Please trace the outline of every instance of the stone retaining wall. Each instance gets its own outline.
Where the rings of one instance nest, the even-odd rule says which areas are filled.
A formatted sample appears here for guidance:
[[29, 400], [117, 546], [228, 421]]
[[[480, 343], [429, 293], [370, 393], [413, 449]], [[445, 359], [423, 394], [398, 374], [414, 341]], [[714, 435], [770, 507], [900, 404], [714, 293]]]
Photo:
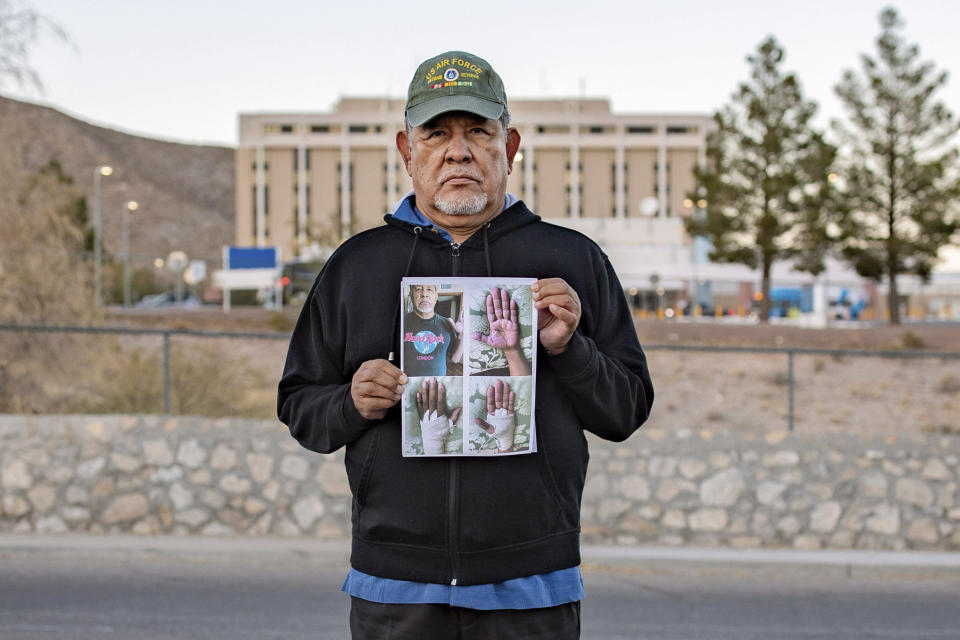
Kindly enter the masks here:
[[[583, 541], [597, 543], [766, 547], [960, 550], [960, 436], [868, 437], [702, 430], [642, 431], [621, 445], [590, 439], [592, 457], [583, 506]], [[350, 496], [342, 465], [342, 452], [324, 457], [302, 449], [279, 423], [272, 421], [151, 416], [0, 416], [0, 531], [50, 533], [72, 531], [149, 534], [262, 535], [340, 537], [349, 535]]]

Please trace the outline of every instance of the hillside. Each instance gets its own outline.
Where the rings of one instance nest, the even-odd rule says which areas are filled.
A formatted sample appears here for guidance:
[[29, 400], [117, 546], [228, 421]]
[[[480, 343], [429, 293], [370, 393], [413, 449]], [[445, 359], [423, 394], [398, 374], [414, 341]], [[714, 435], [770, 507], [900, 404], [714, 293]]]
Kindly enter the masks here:
[[[180, 144], [131, 135], [83, 122], [53, 109], [0, 96], [0, 193], [19, 193], [27, 177], [53, 159], [58, 160], [79, 189], [85, 194], [92, 211], [94, 169], [102, 163], [114, 167], [114, 175], [102, 179], [102, 193], [105, 251], [120, 255], [122, 240], [122, 207], [127, 200], [135, 200], [141, 205], [130, 224], [131, 250], [137, 265], [148, 265], [157, 257], [165, 257], [171, 250], [182, 249], [191, 258], [204, 258], [212, 269], [219, 266], [222, 245], [232, 242], [234, 235], [234, 150], [229, 148]], [[0, 210], [0, 222], [10, 212]]]

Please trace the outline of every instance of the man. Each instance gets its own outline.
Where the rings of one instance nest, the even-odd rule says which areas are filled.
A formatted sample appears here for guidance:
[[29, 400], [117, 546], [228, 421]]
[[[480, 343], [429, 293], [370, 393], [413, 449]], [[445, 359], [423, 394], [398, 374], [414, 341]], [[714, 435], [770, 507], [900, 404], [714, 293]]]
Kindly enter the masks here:
[[[647, 417], [654, 392], [621, 287], [608, 260], [596, 244], [575, 231], [544, 223], [505, 189], [521, 139], [510, 123], [502, 81], [486, 61], [465, 52], [449, 52], [421, 63], [409, 87], [406, 109], [407, 128], [395, 140], [415, 188], [380, 227], [358, 234], [341, 245], [319, 275], [293, 333], [278, 398], [278, 414], [302, 446], [323, 453], [346, 447], [345, 463], [353, 496], [351, 569], [343, 589], [352, 595], [351, 628], [354, 638], [578, 638], [582, 583], [579, 571], [579, 513], [588, 455], [583, 429], [609, 440], [625, 440]], [[538, 277], [531, 290], [538, 323], [536, 411], [538, 452], [532, 454], [470, 458], [402, 458], [399, 402], [408, 378], [389, 360], [399, 347], [400, 279], [405, 276], [429, 278], [443, 276]]]
[[451, 320], [435, 313], [435, 309], [438, 299], [436, 284], [417, 284], [410, 287], [410, 298], [413, 310], [404, 316], [404, 370], [410, 376], [442, 376], [447, 374], [447, 355], [449, 350], [451, 362], [459, 363], [462, 356], [462, 341], [455, 323]]

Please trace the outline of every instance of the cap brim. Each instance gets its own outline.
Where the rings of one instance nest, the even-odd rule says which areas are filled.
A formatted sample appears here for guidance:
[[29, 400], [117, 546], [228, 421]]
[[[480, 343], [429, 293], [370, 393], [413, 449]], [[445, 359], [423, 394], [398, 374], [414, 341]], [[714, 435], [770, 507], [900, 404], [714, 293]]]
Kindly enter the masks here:
[[472, 113], [488, 119], [497, 119], [503, 114], [504, 106], [498, 102], [472, 96], [456, 95], [449, 95], [437, 97], [415, 106], [410, 107], [405, 114], [413, 127], [417, 127], [442, 114], [457, 111], [462, 111]]

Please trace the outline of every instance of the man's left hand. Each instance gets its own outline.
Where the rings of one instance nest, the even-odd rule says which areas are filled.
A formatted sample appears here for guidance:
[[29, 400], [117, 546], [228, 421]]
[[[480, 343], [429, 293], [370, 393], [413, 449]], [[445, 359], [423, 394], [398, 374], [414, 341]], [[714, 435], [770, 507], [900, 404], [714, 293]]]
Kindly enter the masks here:
[[538, 328], [539, 340], [547, 351], [555, 355], [564, 352], [579, 323], [581, 315], [581, 303], [575, 290], [561, 278], [541, 279], [532, 284], [534, 306], [538, 311]]

